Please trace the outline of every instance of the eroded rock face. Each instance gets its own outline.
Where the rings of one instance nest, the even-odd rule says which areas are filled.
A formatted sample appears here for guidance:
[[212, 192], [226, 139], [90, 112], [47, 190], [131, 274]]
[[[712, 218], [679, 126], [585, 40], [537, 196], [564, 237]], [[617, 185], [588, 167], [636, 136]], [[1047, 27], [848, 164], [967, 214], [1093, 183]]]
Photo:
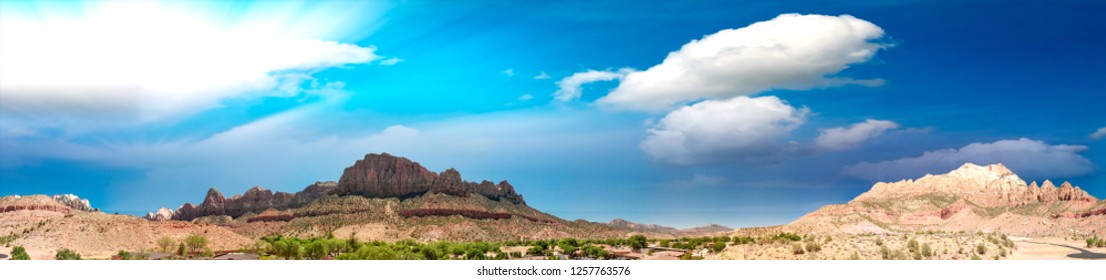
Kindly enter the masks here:
[[174, 214], [174, 211], [170, 209], [162, 207], [156, 212], [148, 212], [145, 218], [151, 221], [166, 221], [171, 220]]
[[997, 206], [1020, 205], [1031, 203], [1044, 202], [1064, 201], [1087, 204], [1093, 203], [1098, 200], [1081, 189], [1065, 181], [1060, 187], [1056, 187], [1051, 181], [1045, 180], [1039, 188], [1035, 182], [1027, 184], [1011, 171], [1001, 164], [982, 166], [968, 163], [950, 173], [939, 175], [927, 175], [916, 180], [906, 180], [890, 183], [876, 183], [871, 190], [859, 196], [856, 200], [892, 198], [902, 196], [935, 193], [954, 195], [961, 197], [981, 206]]
[[96, 211], [96, 209], [91, 207], [90, 203], [88, 199], [82, 199], [75, 195], [71, 194], [64, 194], [62, 195], [53, 195], [52, 198], [57, 201], [69, 207], [77, 210], [86, 211]]
[[336, 193], [340, 195], [358, 195], [374, 198], [383, 198], [387, 197], [408, 198], [422, 195], [428, 193], [440, 193], [457, 196], [465, 196], [471, 194], [478, 194], [494, 200], [508, 201], [517, 204], [526, 204], [522, 196], [516, 193], [512, 185], [505, 180], [497, 184], [489, 181], [483, 181], [479, 183], [464, 181], [458, 171], [451, 168], [439, 174], [428, 170], [417, 163], [402, 157], [396, 157], [383, 152], [383, 154], [367, 154], [364, 159], [358, 161], [352, 166], [346, 168], [338, 184]]
[[326, 195], [337, 187], [337, 182], [317, 182], [294, 194], [283, 192], [276, 192], [258, 187], [251, 188], [242, 194], [227, 198], [215, 188], [210, 189], [201, 204], [197, 205], [187, 203], [182, 206], [172, 215], [172, 219], [179, 220], [192, 220], [200, 217], [225, 215], [236, 218], [247, 213], [260, 213], [269, 209], [283, 210], [303, 206], [321, 197]]

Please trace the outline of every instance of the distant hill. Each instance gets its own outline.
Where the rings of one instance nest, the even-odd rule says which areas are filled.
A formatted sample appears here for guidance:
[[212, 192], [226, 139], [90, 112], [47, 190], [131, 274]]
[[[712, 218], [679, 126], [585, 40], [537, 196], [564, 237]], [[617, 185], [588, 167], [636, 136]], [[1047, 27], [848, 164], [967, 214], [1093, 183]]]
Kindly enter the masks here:
[[800, 218], [784, 227], [787, 230], [818, 233], [849, 233], [915, 231], [978, 231], [1037, 236], [1068, 236], [1074, 234], [1100, 234], [1106, 231], [1106, 202], [1100, 201], [1078, 187], [1066, 182], [1057, 187], [1050, 181], [1027, 183], [1001, 164], [982, 166], [969, 163], [946, 174], [925, 176], [917, 179], [888, 183], [876, 183], [871, 189], [845, 204], [825, 206]]
[[616, 218], [605, 224], [616, 229], [621, 229], [631, 231], [646, 233], [658, 233], [676, 236], [692, 236], [707, 235], [716, 233], [732, 231], [734, 229], [716, 224], [710, 224], [698, 227], [683, 229], [652, 224], [642, 224], [636, 223], [619, 218]]

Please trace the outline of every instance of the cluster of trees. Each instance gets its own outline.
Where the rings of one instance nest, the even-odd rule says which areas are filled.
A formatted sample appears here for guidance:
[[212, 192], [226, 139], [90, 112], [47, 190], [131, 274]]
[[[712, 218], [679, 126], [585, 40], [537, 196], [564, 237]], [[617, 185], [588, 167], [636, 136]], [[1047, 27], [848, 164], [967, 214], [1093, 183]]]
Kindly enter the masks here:
[[433, 260], [456, 259], [482, 260], [487, 259], [506, 259], [510, 256], [500, 249], [502, 243], [492, 242], [479, 242], [457, 243], [447, 242], [421, 243], [410, 239], [389, 243], [378, 241], [370, 241], [364, 242], [357, 240], [356, 236], [352, 236], [348, 239], [338, 239], [331, 236], [324, 238], [303, 238], [278, 236], [262, 237], [259, 242], [242, 250], [265, 256], [272, 256], [285, 259], [308, 259], [317, 260], [328, 259], [351, 260]]

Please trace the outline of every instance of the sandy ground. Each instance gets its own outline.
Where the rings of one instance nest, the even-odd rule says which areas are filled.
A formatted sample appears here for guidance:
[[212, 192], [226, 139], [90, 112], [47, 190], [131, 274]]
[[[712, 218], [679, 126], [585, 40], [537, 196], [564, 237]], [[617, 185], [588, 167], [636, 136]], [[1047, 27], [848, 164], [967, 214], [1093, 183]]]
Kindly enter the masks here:
[[[25, 248], [25, 249], [32, 260], [53, 260], [55, 256], [55, 252], [51, 250], [43, 250], [32, 248]], [[8, 256], [0, 259], [6, 260], [11, 258], [11, 251], [14, 247], [8, 247], [0, 246], [0, 254]]]
[[[1073, 240], [1061, 238], [1050, 237], [1046, 238], [1012, 238], [1018, 247], [1010, 259], [1019, 260], [1062, 260], [1089, 259], [1106, 260], [1106, 248], [1086, 248], [1086, 242], [1081, 240]], [[1075, 258], [1068, 255], [1085, 256], [1082, 258]]]

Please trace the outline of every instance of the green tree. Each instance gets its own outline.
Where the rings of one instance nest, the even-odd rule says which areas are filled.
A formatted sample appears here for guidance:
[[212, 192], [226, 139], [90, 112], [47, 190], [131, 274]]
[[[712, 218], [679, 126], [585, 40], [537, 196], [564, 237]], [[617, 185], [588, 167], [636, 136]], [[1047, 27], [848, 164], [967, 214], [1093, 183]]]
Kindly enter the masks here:
[[711, 247], [711, 251], [716, 253], [721, 252], [726, 248], [726, 243], [724, 242], [715, 242]]
[[164, 253], [168, 253], [171, 251], [169, 251], [175, 241], [168, 237], [161, 237], [157, 242], [158, 245], [160, 249], [160, 252]]
[[134, 260], [133, 255], [128, 252], [124, 250], [120, 250], [117, 254], [122, 260]]
[[16, 246], [11, 251], [12, 255], [11, 260], [30, 260], [30, 256], [29, 255], [26, 251], [24, 247], [20, 246]]
[[209, 242], [207, 238], [196, 234], [193, 234], [186, 237], [184, 244], [188, 247], [190, 253], [198, 253], [202, 252]]
[[630, 247], [636, 250], [639, 250], [647, 247], [647, 239], [645, 236], [641, 235], [633, 235], [627, 240]]
[[670, 243], [670, 240], [666, 240], [661, 240], [659, 244], [662, 247], [669, 247]]
[[177, 255], [184, 256], [186, 253], [186, 247], [184, 243], [182, 242], [183, 243], [179, 243], [179, 245], [177, 249]]
[[55, 259], [58, 260], [81, 260], [81, 255], [77, 253], [66, 248], [61, 248], [56, 252]]
[[305, 254], [308, 259], [312, 259], [317, 260], [325, 259], [330, 251], [327, 244], [321, 240], [314, 240], [307, 245], [305, 249]]

